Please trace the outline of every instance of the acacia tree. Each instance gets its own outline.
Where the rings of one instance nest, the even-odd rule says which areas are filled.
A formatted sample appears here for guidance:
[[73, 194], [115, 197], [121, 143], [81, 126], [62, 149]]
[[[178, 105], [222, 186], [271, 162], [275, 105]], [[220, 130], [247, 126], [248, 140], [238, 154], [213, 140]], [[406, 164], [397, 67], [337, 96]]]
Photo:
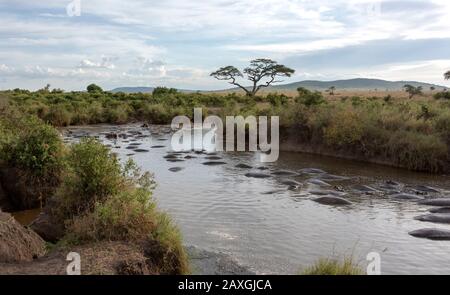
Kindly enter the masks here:
[[404, 85], [404, 89], [409, 95], [409, 99], [413, 98], [416, 95], [421, 95], [423, 94], [422, 90], [423, 90], [422, 86], [420, 86], [416, 87], [408, 84], [406, 85]]
[[[245, 91], [246, 95], [253, 97], [260, 89], [265, 88], [275, 83], [283, 82], [280, 80], [275, 80], [279, 77], [289, 77], [296, 71], [269, 59], [256, 59], [251, 61], [249, 66], [244, 69], [243, 73], [233, 66], [229, 66], [223, 67], [212, 73], [209, 75], [219, 80], [229, 81], [229, 83], [238, 87]], [[248, 80], [252, 82], [252, 86], [246, 88], [236, 81], [239, 78], [244, 78], [244, 73]]]
[[336, 87], [334, 86], [332, 86], [326, 91], [329, 92], [330, 95], [334, 95], [335, 93]]
[[447, 71], [444, 75], [444, 76], [446, 80], [450, 80], [450, 71]]

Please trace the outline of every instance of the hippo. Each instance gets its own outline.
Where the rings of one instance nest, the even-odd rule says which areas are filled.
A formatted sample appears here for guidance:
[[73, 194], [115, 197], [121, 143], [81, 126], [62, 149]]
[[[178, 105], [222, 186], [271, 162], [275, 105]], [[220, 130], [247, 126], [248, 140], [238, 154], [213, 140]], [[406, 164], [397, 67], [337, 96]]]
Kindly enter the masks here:
[[250, 173], [245, 174], [246, 177], [253, 178], [270, 178], [271, 176], [269, 174], [259, 173], [250, 172]]
[[351, 202], [345, 199], [339, 197], [329, 196], [325, 196], [321, 197], [313, 199], [313, 201], [317, 202], [324, 205], [348, 205], [352, 204]]
[[174, 167], [167, 169], [172, 172], [178, 172], [184, 169], [183, 167]]
[[238, 164], [234, 167], [238, 168], [245, 169], [251, 169], [252, 167], [248, 165], [244, 164], [240, 163], [242, 164]]
[[302, 185], [300, 183], [294, 180], [282, 180], [281, 183], [285, 185], [298, 187], [298, 186]]
[[210, 160], [218, 160], [223, 159], [221, 157], [217, 156], [209, 156], [205, 157], [205, 159]]
[[278, 176], [291, 176], [296, 175], [298, 174], [292, 171], [284, 170], [279, 170], [277, 171], [273, 171], [271, 174]]
[[286, 191], [283, 190], [274, 190], [270, 191], [262, 192], [261, 194], [265, 195], [269, 195], [278, 193], [282, 193]]
[[393, 193], [400, 193], [399, 188], [397, 186], [388, 184], [381, 184], [383, 185], [379, 185], [378, 188], [384, 191], [388, 191], [387, 192], [392, 194]]
[[327, 173], [319, 176], [318, 176], [320, 179], [328, 181], [336, 181], [347, 180], [350, 178], [348, 177], [342, 176], [330, 174]]
[[431, 214], [423, 215], [416, 217], [415, 216], [415, 220], [424, 221], [426, 222], [441, 223], [449, 224], [450, 222], [450, 214], [441, 213], [437, 213], [435, 214]]
[[439, 198], [437, 199], [431, 199], [425, 200], [420, 202], [420, 204], [424, 205], [435, 206], [450, 206], [450, 198]]
[[400, 194], [396, 194], [392, 195], [392, 198], [399, 200], [413, 200], [411, 201], [423, 200], [423, 198], [419, 196], [411, 194], [403, 193], [398, 193]]
[[338, 196], [342, 196], [346, 194], [347, 193], [335, 191], [329, 190], [322, 190], [318, 189], [320, 190], [310, 190], [309, 193], [313, 195], [323, 196], [325, 195]]
[[173, 159], [168, 159], [165, 161], [172, 162], [182, 162], [185, 160], [181, 159], [175, 158]]
[[118, 138], [118, 134], [116, 133], [110, 132], [112, 133], [107, 133], [105, 136], [105, 138], [110, 139], [116, 139]]
[[155, 145], [150, 147], [153, 149], [162, 148], [166, 147], [163, 145]]
[[299, 169], [299, 173], [310, 174], [323, 174], [327, 173], [323, 170], [315, 168], [304, 168], [300, 170]]
[[313, 184], [319, 186], [332, 186], [326, 182], [319, 179], [309, 179], [307, 182], [311, 184]]
[[197, 157], [189, 155], [187, 155], [183, 158], [188, 159], [192, 159], [197, 158]]
[[416, 185], [418, 186], [414, 186], [413, 189], [415, 189], [417, 191], [427, 193], [437, 193], [440, 191], [436, 189], [428, 186], [422, 185]]
[[135, 152], [141, 152], [139, 153], [149, 152], [149, 150], [143, 149], [134, 149]]
[[261, 170], [267, 170], [270, 168], [262, 166], [261, 167], [257, 167], [256, 169]]
[[443, 207], [439, 208], [433, 208], [428, 211], [431, 213], [450, 213], [450, 207]]
[[420, 238], [426, 238], [432, 240], [450, 240], [450, 230], [433, 228], [424, 228], [426, 229], [421, 229], [409, 232], [409, 235]]
[[214, 166], [227, 164], [228, 163], [217, 161], [210, 161], [202, 163], [203, 165], [210, 166]]
[[165, 156], [162, 158], [169, 159], [176, 159], [178, 156], [175, 154], [169, 154]]
[[353, 186], [353, 189], [361, 192], [368, 193], [377, 192], [379, 191], [374, 188], [366, 185], [357, 185]]

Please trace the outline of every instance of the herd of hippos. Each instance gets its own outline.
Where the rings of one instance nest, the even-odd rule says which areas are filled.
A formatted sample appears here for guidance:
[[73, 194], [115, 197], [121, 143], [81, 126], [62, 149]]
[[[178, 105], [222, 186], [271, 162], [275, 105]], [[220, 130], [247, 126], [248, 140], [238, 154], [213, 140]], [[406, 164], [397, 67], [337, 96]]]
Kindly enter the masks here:
[[[351, 177], [330, 174], [321, 169], [313, 168], [303, 168], [298, 171], [282, 170], [274, 170], [265, 166], [254, 167], [244, 163], [233, 166], [239, 169], [246, 170], [245, 177], [258, 179], [273, 178], [289, 190], [295, 192], [302, 188], [307, 187], [307, 195], [313, 196], [312, 200], [320, 204], [334, 206], [352, 206], [352, 202], [344, 197], [348, 193], [340, 186], [329, 184], [333, 182], [344, 181]], [[384, 194], [393, 200], [415, 202], [421, 205], [430, 206], [429, 213], [414, 218], [419, 221], [450, 225], [450, 196], [444, 196], [442, 190], [424, 185], [406, 186], [394, 181], [388, 180], [376, 187], [367, 185], [358, 184], [351, 187], [353, 193], [369, 195]], [[107, 142], [106, 146], [115, 149], [124, 148], [119, 144], [126, 144], [125, 149], [130, 151], [126, 156], [132, 156], [136, 153], [150, 152], [140, 147], [145, 139], [150, 137], [158, 142], [168, 141], [168, 136], [172, 131], [168, 126], [145, 125], [139, 126], [132, 126], [116, 127], [106, 132], [89, 132], [85, 130], [78, 130], [68, 129], [65, 135], [65, 142], [74, 142], [83, 137], [94, 137]], [[169, 151], [163, 156], [166, 161], [174, 163], [183, 162], [190, 159], [201, 158], [205, 160], [202, 164], [208, 166], [227, 165], [217, 153], [203, 150], [190, 150], [181, 152]], [[450, 230], [437, 228], [425, 228], [409, 232], [411, 236], [433, 240], [450, 240]], [[303, 183], [285, 177], [307, 177]], [[174, 173], [182, 171], [184, 167], [172, 167], [168, 170]], [[149, 147], [153, 149], [160, 149], [168, 147], [162, 143]], [[273, 194], [281, 190], [273, 190], [263, 194]], [[305, 195], [293, 195], [300, 197]]]

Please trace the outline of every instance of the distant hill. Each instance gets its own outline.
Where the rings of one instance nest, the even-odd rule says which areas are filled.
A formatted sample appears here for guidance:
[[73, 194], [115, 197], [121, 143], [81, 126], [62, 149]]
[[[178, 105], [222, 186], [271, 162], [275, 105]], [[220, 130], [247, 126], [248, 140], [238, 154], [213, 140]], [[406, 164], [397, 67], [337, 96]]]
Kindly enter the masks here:
[[[110, 91], [114, 93], [120, 92], [127, 93], [152, 93], [155, 88], [156, 87], [121, 87], [110, 90]], [[178, 89], [179, 93], [180, 92], [188, 93], [197, 92], [197, 90], [190, 90], [182, 89]]]
[[154, 87], [121, 87], [113, 89], [110, 91], [114, 93], [120, 92], [127, 93], [140, 93], [138, 92], [145, 93], [152, 93], [154, 89]]
[[[356, 90], [363, 91], [374, 90], [376, 89], [380, 91], [398, 91], [402, 90], [404, 85], [409, 84], [416, 87], [422, 86], [425, 91], [430, 89], [430, 87], [435, 87], [436, 91], [440, 91], [446, 88], [446, 87], [439, 85], [414, 81], [389, 81], [378, 79], [355, 78], [347, 80], [325, 81], [308, 80], [286, 84], [270, 86], [264, 90], [267, 91], [295, 91], [297, 88], [302, 87], [312, 90], [322, 91], [334, 86], [338, 90]], [[151, 93], [154, 89], [154, 87], [122, 87], [111, 90], [111, 92], [138, 93], [138, 92], [147, 93]], [[219, 92], [240, 91], [240, 88], [233, 88], [228, 89], [213, 91], [189, 90], [181, 89], [178, 91], [188, 93], [200, 91], [201, 92]]]
[[372, 90], [377, 89], [381, 91], [387, 90], [392, 91], [402, 90], [404, 85], [409, 84], [416, 87], [422, 86], [424, 90], [429, 90], [430, 87], [435, 87], [436, 90], [443, 90], [445, 87], [438, 85], [414, 81], [389, 81], [377, 79], [372, 79], [359, 78], [355, 79], [344, 80], [328, 81], [317, 81], [309, 80], [287, 84], [281, 85], [275, 85], [268, 88], [275, 90], [295, 90], [299, 87], [303, 87], [312, 90], [325, 90], [333, 86], [337, 89], [344, 90]]

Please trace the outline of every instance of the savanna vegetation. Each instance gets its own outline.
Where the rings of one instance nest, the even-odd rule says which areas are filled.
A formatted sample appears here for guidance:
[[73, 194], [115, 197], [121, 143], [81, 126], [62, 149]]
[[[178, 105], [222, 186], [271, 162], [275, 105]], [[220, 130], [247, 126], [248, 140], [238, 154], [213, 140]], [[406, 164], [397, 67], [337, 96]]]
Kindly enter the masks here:
[[176, 90], [162, 87], [156, 88], [152, 94], [137, 93], [131, 94], [106, 92], [96, 85], [90, 85], [87, 92], [66, 92], [47, 88], [34, 92], [17, 89], [0, 93], [9, 105], [19, 113], [33, 115], [54, 126], [106, 123], [120, 124], [135, 121], [145, 121], [158, 124], [169, 124], [175, 115], [192, 115], [194, 107], [202, 107], [205, 114], [215, 114], [223, 117], [227, 115], [280, 115], [282, 138], [294, 143], [299, 151], [308, 151], [333, 154], [369, 161], [384, 163], [414, 170], [438, 173], [450, 171], [449, 157], [450, 135], [450, 91], [437, 92], [430, 96], [423, 95], [422, 90], [404, 88], [411, 91], [408, 97], [402, 98], [390, 95], [376, 96], [326, 95], [320, 92], [299, 88], [295, 95], [288, 95], [277, 93], [268, 93], [258, 96], [252, 96], [233, 93], [218, 94], [214, 93], [181, 93]]

